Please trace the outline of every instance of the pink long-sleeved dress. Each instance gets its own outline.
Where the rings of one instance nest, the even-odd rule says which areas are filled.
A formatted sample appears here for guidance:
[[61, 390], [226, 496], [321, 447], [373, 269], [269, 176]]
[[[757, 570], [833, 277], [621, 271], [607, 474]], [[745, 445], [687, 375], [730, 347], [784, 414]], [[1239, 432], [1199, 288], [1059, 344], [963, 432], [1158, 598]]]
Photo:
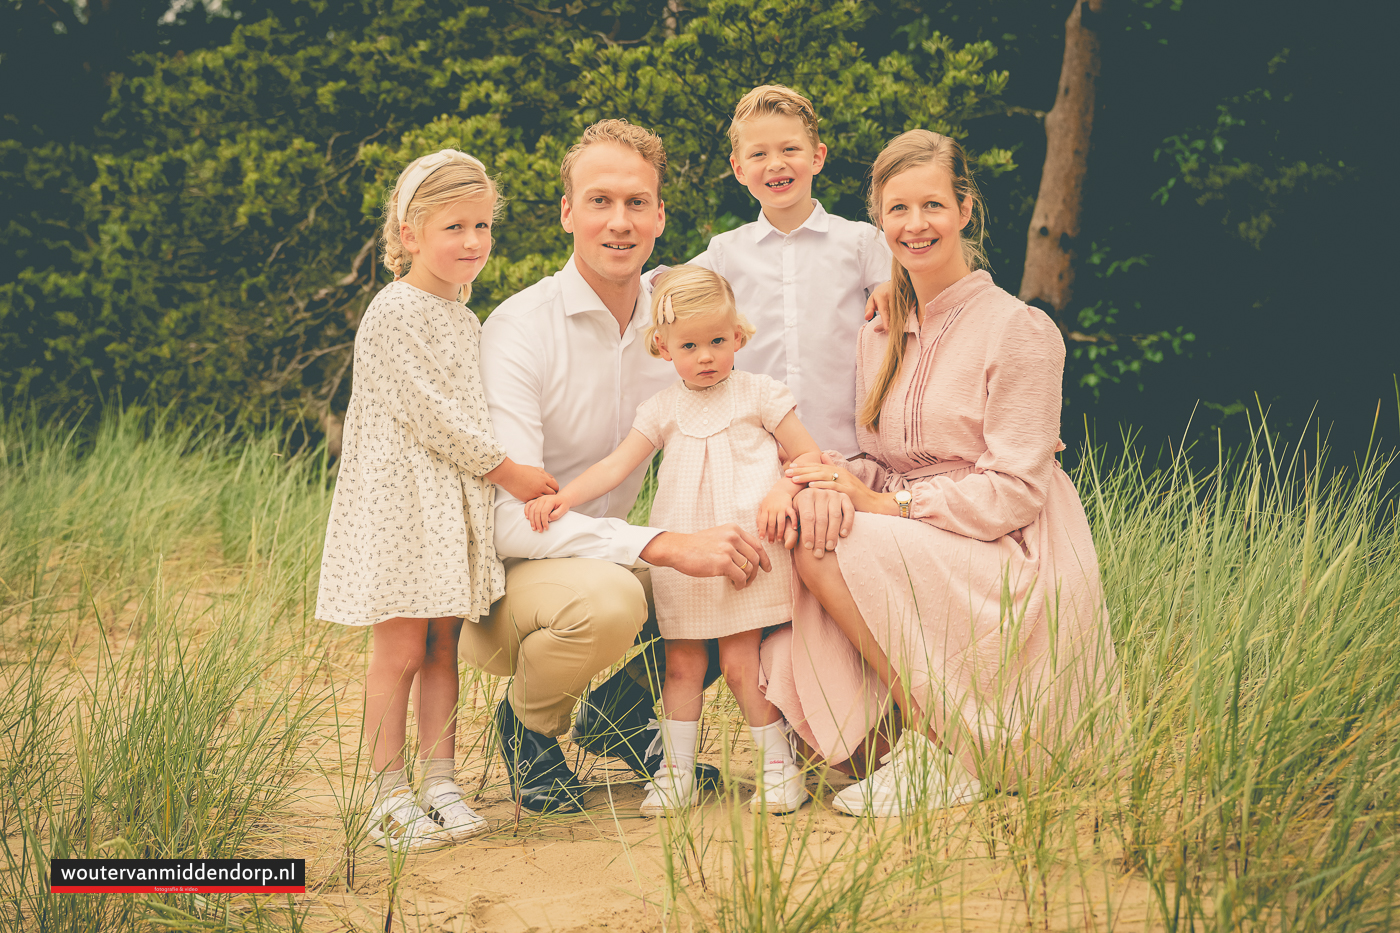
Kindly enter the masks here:
[[[869, 459], [851, 460], [849, 469], [874, 490], [913, 492], [911, 519], [861, 512], [833, 555], [865, 621], [942, 738], [970, 768], [983, 773], [1027, 772], [1088, 737], [1084, 725], [1088, 704], [1111, 689], [1116, 666], [1093, 541], [1079, 496], [1057, 461], [1065, 344], [1050, 319], [995, 286], [986, 271], [963, 277], [908, 320], [906, 356], [875, 430], [859, 429], [859, 444]], [[798, 733], [832, 763], [849, 758], [886, 710], [887, 691], [813, 595], [796, 581], [793, 626], [775, 633], [763, 645], [764, 688]], [[889, 336], [879, 320], [861, 330], [856, 397], [863, 400], [884, 356]]]

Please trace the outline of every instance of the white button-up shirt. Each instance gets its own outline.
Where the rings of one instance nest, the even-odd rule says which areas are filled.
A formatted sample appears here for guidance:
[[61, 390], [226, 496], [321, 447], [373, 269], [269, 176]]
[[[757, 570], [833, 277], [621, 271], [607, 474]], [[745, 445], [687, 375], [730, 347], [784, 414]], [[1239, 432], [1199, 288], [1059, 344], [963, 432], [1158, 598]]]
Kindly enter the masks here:
[[689, 261], [725, 276], [734, 290], [738, 310], [758, 329], [752, 341], [735, 356], [735, 368], [766, 374], [786, 384], [796, 397], [798, 416], [821, 448], [852, 456], [859, 452], [855, 428], [855, 375], [858, 333], [864, 322], [864, 308], [871, 289], [890, 278], [892, 257], [880, 232], [871, 224], [828, 214], [814, 198], [812, 215], [790, 234], [782, 234], [761, 213], [758, 220], [714, 237], [706, 250]]
[[[496, 307], [482, 327], [481, 367], [487, 403], [496, 436], [514, 462], [546, 468], [563, 486], [613, 451], [630, 430], [638, 405], [678, 378], [672, 364], [649, 356], [641, 336], [649, 317], [650, 292], [642, 287], [631, 320], [621, 334], [615, 318], [577, 270], [572, 257], [561, 271], [523, 290]], [[631, 526], [625, 521], [646, 473], [644, 464], [609, 494], [577, 506], [543, 533], [531, 531], [521, 502], [499, 487], [496, 494], [495, 545], [501, 558], [593, 557], [631, 566], [659, 529]]]

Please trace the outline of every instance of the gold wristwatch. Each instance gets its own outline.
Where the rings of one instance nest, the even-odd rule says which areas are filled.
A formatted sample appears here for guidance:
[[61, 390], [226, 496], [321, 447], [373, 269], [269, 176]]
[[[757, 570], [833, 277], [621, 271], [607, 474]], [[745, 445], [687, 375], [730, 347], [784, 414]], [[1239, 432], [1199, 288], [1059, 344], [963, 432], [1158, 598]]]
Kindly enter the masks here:
[[894, 493], [894, 498], [899, 510], [899, 514], [901, 518], [909, 518], [912, 501], [912, 493], [907, 490], [900, 490]]

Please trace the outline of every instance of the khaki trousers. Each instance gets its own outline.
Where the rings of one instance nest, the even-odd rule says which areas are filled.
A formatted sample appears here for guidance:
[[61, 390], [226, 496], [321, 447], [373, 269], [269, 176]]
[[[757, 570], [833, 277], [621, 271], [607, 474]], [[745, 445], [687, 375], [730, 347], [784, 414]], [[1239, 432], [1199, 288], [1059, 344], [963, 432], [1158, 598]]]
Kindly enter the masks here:
[[513, 676], [507, 699], [524, 727], [547, 736], [559, 736], [570, 729], [573, 708], [595, 674], [617, 661], [632, 645], [650, 616], [650, 582], [648, 570], [633, 570], [608, 561], [585, 558], [522, 560], [506, 571], [506, 593], [478, 623], [464, 623], [460, 640], [460, 656], [466, 663], [496, 676]]

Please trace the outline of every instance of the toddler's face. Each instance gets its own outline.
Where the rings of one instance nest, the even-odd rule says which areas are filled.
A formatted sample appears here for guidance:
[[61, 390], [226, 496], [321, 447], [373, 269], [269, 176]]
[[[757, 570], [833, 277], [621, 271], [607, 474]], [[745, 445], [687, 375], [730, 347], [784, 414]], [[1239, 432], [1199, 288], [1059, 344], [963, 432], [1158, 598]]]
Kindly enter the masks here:
[[742, 346], [743, 336], [729, 312], [679, 319], [657, 334], [661, 356], [675, 365], [678, 374], [690, 389], [703, 389], [723, 382], [732, 372], [735, 352]]
[[806, 202], [811, 198], [812, 179], [822, 168], [827, 150], [824, 144], [813, 144], [801, 119], [795, 116], [771, 114], [744, 121], [738, 127], [738, 148], [731, 154], [730, 161], [737, 180], [747, 188], [766, 210], [783, 210]]

